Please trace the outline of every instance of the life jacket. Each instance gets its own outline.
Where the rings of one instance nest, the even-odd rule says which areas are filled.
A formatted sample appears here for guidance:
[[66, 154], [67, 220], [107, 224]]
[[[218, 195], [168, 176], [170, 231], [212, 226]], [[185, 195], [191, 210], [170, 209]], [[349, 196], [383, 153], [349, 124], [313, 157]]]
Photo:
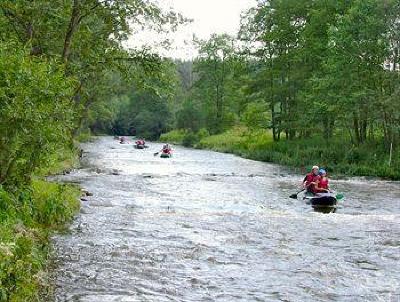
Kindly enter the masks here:
[[309, 183], [316, 182], [319, 180], [320, 176], [313, 173], [310, 173], [306, 175], [304, 179], [306, 187], [308, 192], [316, 193], [316, 189], [314, 184], [309, 185], [311, 184]]
[[168, 149], [166, 148], [161, 151], [166, 154], [170, 154], [171, 153], [171, 149]]
[[323, 178], [321, 177], [319, 180], [319, 188], [326, 189], [328, 189], [329, 181], [327, 177]]

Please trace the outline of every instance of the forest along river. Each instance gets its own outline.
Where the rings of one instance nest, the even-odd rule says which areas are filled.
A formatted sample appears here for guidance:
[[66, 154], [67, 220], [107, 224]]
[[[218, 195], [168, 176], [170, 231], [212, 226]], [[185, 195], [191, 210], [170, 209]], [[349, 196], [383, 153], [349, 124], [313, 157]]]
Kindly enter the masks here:
[[314, 213], [302, 200], [292, 200], [287, 197], [295, 191], [303, 177], [279, 166], [244, 159], [231, 155], [176, 147], [173, 159], [162, 159], [152, 155], [162, 147], [154, 143], [148, 150], [135, 150], [132, 145], [122, 145], [107, 136], [92, 143], [84, 144], [84, 168], [65, 176], [59, 176], [58, 180], [78, 183], [94, 195], [83, 201], [81, 211], [68, 234], [54, 237], [56, 251], [57, 277], [56, 301], [108, 302], [147, 301], [400, 301], [400, 183], [356, 179], [333, 181], [333, 186], [347, 196], [335, 215]]

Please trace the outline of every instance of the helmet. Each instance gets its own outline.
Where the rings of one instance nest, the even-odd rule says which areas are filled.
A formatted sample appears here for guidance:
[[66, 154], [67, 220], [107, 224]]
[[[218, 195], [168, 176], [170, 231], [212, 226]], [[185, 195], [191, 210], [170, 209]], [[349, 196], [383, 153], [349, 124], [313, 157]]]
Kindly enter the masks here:
[[321, 169], [319, 170], [319, 174], [323, 175], [321, 174], [326, 174], [327, 173], [325, 169]]

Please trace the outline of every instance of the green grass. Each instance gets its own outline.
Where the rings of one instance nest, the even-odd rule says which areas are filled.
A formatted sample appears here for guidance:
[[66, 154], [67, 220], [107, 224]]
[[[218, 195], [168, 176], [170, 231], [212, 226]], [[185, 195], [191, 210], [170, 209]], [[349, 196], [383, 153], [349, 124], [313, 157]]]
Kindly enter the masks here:
[[51, 293], [51, 289], [47, 270], [49, 250], [50, 251], [49, 238], [52, 233], [65, 227], [66, 223], [70, 222], [79, 208], [79, 200], [80, 190], [76, 186], [51, 183], [40, 180], [34, 180], [31, 187], [12, 194], [6, 192], [0, 186], [0, 301], [46, 301]]
[[74, 168], [78, 168], [80, 164], [78, 155], [79, 151], [78, 148], [72, 150], [69, 148], [62, 148], [53, 154], [48, 156], [47, 161], [34, 173], [38, 176], [44, 176], [61, 174], [66, 171], [68, 171]]
[[[289, 166], [299, 171], [303, 172], [309, 167], [316, 164], [326, 168], [331, 175], [342, 176], [368, 176], [377, 177], [394, 180], [400, 180], [400, 149], [394, 152], [391, 166], [388, 165], [389, 159], [389, 153], [380, 142], [375, 142], [358, 146], [352, 145], [349, 140], [338, 137], [327, 141], [320, 137], [316, 137], [311, 139], [299, 139], [288, 141], [284, 139], [279, 142], [273, 142], [272, 136], [271, 132], [259, 130], [255, 131], [250, 131], [244, 127], [236, 127], [221, 134], [203, 137], [193, 144], [197, 148], [213, 150], [219, 152], [232, 153], [247, 158], [260, 161], [276, 163]], [[184, 132], [180, 131], [173, 134], [175, 138]], [[169, 136], [165, 135], [165, 140], [168, 141]]]
[[30, 185], [11, 192], [0, 186], [0, 301], [13, 301], [17, 302], [24, 301], [34, 302], [39, 301], [47, 301], [51, 298], [52, 288], [48, 272], [50, 245], [49, 236], [57, 231], [63, 230], [72, 219], [79, 209], [80, 190], [77, 186], [52, 183], [45, 181], [46, 175], [59, 173], [79, 164], [79, 159], [74, 150], [63, 149], [49, 157], [45, 165], [35, 173], [35, 177]]

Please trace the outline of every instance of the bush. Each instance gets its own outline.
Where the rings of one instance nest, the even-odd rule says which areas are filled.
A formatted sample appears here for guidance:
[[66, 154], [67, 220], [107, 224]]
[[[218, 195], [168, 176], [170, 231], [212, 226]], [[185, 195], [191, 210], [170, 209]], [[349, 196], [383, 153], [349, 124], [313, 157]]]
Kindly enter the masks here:
[[210, 134], [208, 130], [205, 128], [200, 129], [197, 134], [197, 135], [199, 139], [200, 140], [205, 138], [209, 136], [210, 136]]
[[165, 142], [167, 142], [175, 144], [182, 144], [182, 143], [187, 132], [188, 131], [182, 130], [174, 130], [167, 133], [162, 134], [160, 137], [160, 141]]
[[182, 141], [182, 145], [186, 147], [193, 147], [199, 140], [199, 136], [192, 132], [187, 132], [184, 137]]
[[0, 43], [0, 174], [0, 184], [16, 187], [29, 183], [33, 171], [42, 165], [48, 154], [54, 153], [58, 148], [71, 141], [71, 134], [74, 124], [73, 111], [71, 101], [71, 97], [74, 93], [75, 82], [71, 79], [65, 77], [64, 70], [53, 61], [40, 62], [28, 53], [19, 45]]
[[44, 271], [47, 264], [48, 254], [49, 234], [56, 229], [61, 228], [72, 219], [79, 207], [79, 196], [80, 192], [77, 187], [69, 185], [62, 185], [35, 180], [31, 187], [27, 187], [13, 194], [7, 192], [0, 185], [0, 205], [1, 209], [0, 220], [0, 301], [40, 301], [42, 289], [50, 286]]

